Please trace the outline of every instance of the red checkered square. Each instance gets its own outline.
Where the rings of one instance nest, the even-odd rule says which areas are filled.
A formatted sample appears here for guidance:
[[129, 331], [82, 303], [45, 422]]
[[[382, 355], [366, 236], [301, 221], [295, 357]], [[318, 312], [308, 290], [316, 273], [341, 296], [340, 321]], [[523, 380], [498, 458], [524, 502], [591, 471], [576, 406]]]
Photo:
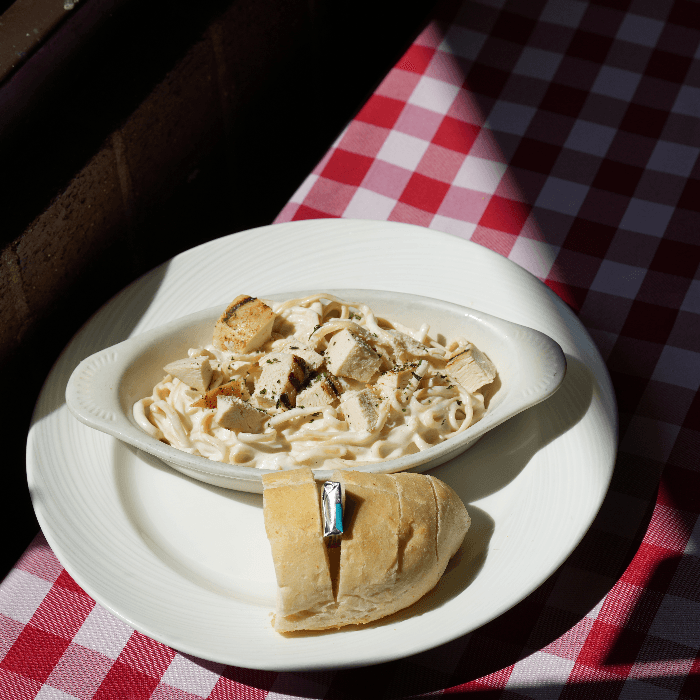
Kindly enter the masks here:
[[496, 98], [500, 95], [510, 75], [509, 72], [488, 66], [479, 64], [475, 64], [470, 71], [465, 81], [464, 87], [470, 92]]
[[85, 592], [68, 573], [65, 569], [64, 569], [56, 580], [55, 585], [72, 592], [80, 595], [87, 596]]
[[564, 245], [567, 249], [580, 252], [600, 258], [605, 257], [607, 251], [616, 232], [616, 228], [610, 226], [606, 226], [577, 218], [574, 221], [565, 240]]
[[[228, 666], [223, 669], [220, 677], [207, 700], [228, 700], [233, 698], [246, 697], [253, 699], [264, 698], [270, 690], [277, 679], [279, 674], [275, 672], [264, 671]], [[250, 693], [249, 697], [246, 693]]]
[[159, 683], [158, 679], [141, 672], [127, 664], [117, 660], [112, 666], [91, 700], [123, 700], [127, 698], [131, 700], [148, 700]]
[[[191, 693], [172, 686], [165, 683], [160, 683], [151, 696], [149, 700], [201, 700], [202, 696]], [[245, 697], [251, 697], [247, 693]]]
[[635, 412], [648, 383], [647, 377], [640, 377], [612, 370], [610, 374], [618, 403], [618, 410], [622, 413], [626, 413], [631, 414]]
[[370, 167], [372, 163], [372, 159], [366, 156], [342, 150], [343, 149], [336, 149], [331, 156], [321, 174], [325, 178], [341, 183], [354, 186], [359, 186]]
[[175, 652], [170, 648], [140, 633], [135, 631], [118, 657], [118, 661], [129, 665], [138, 671], [160, 679], [174, 658]]
[[620, 124], [620, 129], [658, 140], [661, 135], [668, 116], [666, 111], [631, 103], [628, 107]]
[[447, 184], [420, 174], [421, 173], [414, 173], [409, 180], [400, 197], [400, 202], [433, 214], [437, 212], [443, 199], [449, 188]]
[[610, 226], [619, 226], [630, 202], [629, 197], [615, 193], [595, 188], [590, 188], [578, 212], [578, 216], [587, 220], [604, 224]]
[[499, 15], [490, 32], [491, 36], [498, 37], [518, 44], [525, 45], [534, 28], [536, 23], [534, 19], [517, 14], [504, 10]]
[[[304, 205], [312, 209], [323, 213], [321, 218], [332, 216], [338, 217], [342, 215], [352, 198], [357, 188], [351, 185], [347, 185], [327, 179], [323, 177], [319, 177], [313, 185], [304, 200]], [[307, 217], [305, 218], [318, 218], [320, 217]]]
[[547, 143], [526, 137], [521, 140], [511, 160], [511, 165], [523, 169], [545, 174], [550, 173], [561, 151], [559, 146]]
[[678, 83], [682, 83], [692, 62], [692, 58], [657, 49], [653, 52], [645, 70], [645, 74], [649, 76], [658, 78], [662, 80]]
[[456, 119], [448, 116], [443, 119], [432, 140], [435, 144], [464, 154], [468, 154], [472, 147], [481, 129], [479, 126]]
[[405, 104], [403, 101], [392, 98], [379, 95], [372, 95], [362, 108], [356, 117], [357, 121], [364, 122], [386, 128], [392, 128], [396, 122]]
[[696, 27], [700, 26], [700, 6], [693, 2], [687, 0], [673, 3], [670, 13], [668, 17], [668, 22], [684, 27]]
[[76, 644], [71, 644], [61, 658], [47, 680], [48, 685], [63, 691], [82, 700], [91, 700], [108, 673], [114, 661], [98, 653]]
[[581, 111], [589, 94], [586, 91], [572, 87], [564, 85], [552, 83], [547, 90], [540, 105], [541, 109], [571, 117], [577, 117]]
[[653, 270], [648, 270], [639, 291], [637, 298], [642, 301], [668, 307], [679, 308], [682, 304], [690, 284], [690, 280], [686, 278]]
[[517, 235], [512, 234], [498, 230], [490, 229], [480, 225], [476, 228], [470, 240], [480, 244], [506, 257], [510, 254], [517, 239]]
[[683, 423], [683, 427], [692, 430], [700, 432], [700, 392], [698, 392], [695, 397], [693, 402]]
[[667, 466], [664, 472], [664, 483], [671, 495], [671, 502], [674, 507], [679, 510], [678, 515], [679, 519], [693, 518], [700, 510], [700, 472], [693, 470]]
[[599, 64], [603, 63], [613, 42], [612, 38], [600, 35], [590, 31], [576, 30], [567, 50], [567, 55], [587, 60]]
[[631, 197], [633, 195], [637, 185], [640, 180], [643, 173], [642, 168], [609, 160], [603, 160], [592, 184], [595, 188]]
[[72, 639], [78, 631], [95, 605], [95, 601], [88, 596], [78, 588], [80, 592], [76, 593], [72, 591], [54, 584], [37, 609], [31, 619], [30, 624], [39, 629], [57, 635], [66, 639]]
[[490, 199], [487, 207], [479, 222], [479, 226], [492, 229], [513, 235], [518, 235], [523, 227], [531, 211], [531, 206], [522, 202], [510, 200], [494, 195]]
[[590, 673], [594, 673], [596, 680], [624, 678], [628, 675], [632, 662], [627, 664], [607, 665], [607, 658], [615, 647], [622, 648], [635, 659], [643, 640], [644, 636], [635, 632], [629, 636], [622, 637], [623, 629], [618, 625], [596, 620], [583, 645], [569, 679], [570, 683], [590, 679]]
[[691, 178], [689, 178], [686, 183], [678, 202], [678, 207], [696, 212], [700, 212], [700, 180]]
[[339, 148], [345, 151], [375, 158], [389, 133], [388, 129], [363, 122], [357, 121], [352, 121], [339, 142]]
[[16, 673], [44, 683], [69, 645], [69, 641], [58, 636], [36, 628], [27, 624], [0, 664], [0, 669]]
[[387, 219], [390, 221], [395, 221], [428, 227], [432, 221], [434, 214], [402, 202], [398, 202]]
[[427, 67], [435, 53], [435, 49], [430, 47], [413, 44], [398, 62], [396, 68], [402, 70], [420, 74], [424, 73]]
[[651, 270], [691, 279], [695, 276], [700, 265], [700, 237], [696, 245], [665, 239], [660, 241], [655, 254], [649, 266]]
[[431, 143], [423, 155], [416, 169], [416, 172], [427, 177], [449, 184], [452, 183], [464, 160], [463, 155]]
[[0, 666], [0, 700], [34, 700], [41, 689], [42, 684], [41, 682], [4, 669]]
[[622, 330], [622, 334], [632, 338], [663, 344], [669, 337], [678, 312], [676, 309], [672, 309], [636, 300], [632, 307]]
[[340, 214], [332, 215], [312, 208], [305, 205], [301, 205], [297, 208], [296, 212], [290, 220], [294, 221], [299, 220], [304, 220], [326, 218], [339, 218]]

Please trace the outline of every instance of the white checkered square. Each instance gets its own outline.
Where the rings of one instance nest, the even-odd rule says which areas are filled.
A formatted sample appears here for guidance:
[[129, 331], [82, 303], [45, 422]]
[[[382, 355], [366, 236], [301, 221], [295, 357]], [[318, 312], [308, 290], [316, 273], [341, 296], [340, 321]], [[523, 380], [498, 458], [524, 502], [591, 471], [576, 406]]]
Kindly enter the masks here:
[[508, 256], [508, 258], [544, 281], [549, 273], [559, 250], [559, 246], [552, 246], [545, 242], [520, 235], [516, 240]]
[[425, 153], [429, 145], [427, 141], [415, 137], [398, 131], [391, 131], [385, 141], [378, 153], [376, 158], [411, 171], [415, 171], [421, 159]]
[[435, 215], [430, 224], [431, 229], [447, 233], [469, 240], [473, 234], [477, 224], [463, 221], [442, 215]]
[[407, 102], [441, 114], [446, 115], [448, 111], [459, 91], [459, 86], [443, 82], [426, 76], [422, 76]]
[[440, 46], [440, 50], [449, 53], [463, 57], [471, 60], [475, 60], [486, 39], [486, 35], [457, 25], [452, 25], [449, 30]]
[[131, 628], [97, 603], [77, 633], [73, 641], [87, 648], [98, 652], [111, 659], [116, 660], [133, 632]]
[[473, 190], [490, 194], [494, 193], [499, 185], [507, 167], [505, 163], [484, 159], [467, 155], [453, 181], [453, 185], [467, 189]]
[[637, 73], [622, 69], [610, 66], [602, 66], [591, 89], [591, 92], [623, 100], [630, 101], [641, 79], [641, 75]]
[[696, 117], [700, 117], [700, 88], [688, 85], [683, 85], [680, 89], [675, 102], [672, 111], [679, 114]]
[[351, 200], [343, 213], [344, 218], [370, 219], [377, 220], [387, 220], [396, 204], [397, 200], [361, 187], [360, 186], [354, 194]]
[[17, 569], [12, 569], [3, 581], [0, 587], [0, 613], [12, 619], [25, 624], [29, 621], [51, 588], [52, 583], [27, 572]]
[[687, 178], [691, 173], [700, 152], [700, 148], [660, 140], [658, 140], [647, 164], [647, 168], [680, 176]]
[[535, 206], [572, 216], [576, 215], [580, 208], [589, 190], [587, 185], [572, 182], [555, 177], [549, 177], [545, 183], [536, 201]]
[[684, 311], [700, 314], [700, 280], [692, 280], [682, 304], [680, 308]]
[[664, 22], [654, 19], [630, 13], [626, 13], [616, 35], [617, 39], [646, 46], [652, 48], [656, 45], [664, 26]]
[[652, 379], [687, 388], [696, 391], [700, 388], [700, 354], [695, 352], [667, 345], [663, 350], [652, 375]]
[[674, 212], [674, 207], [667, 205], [647, 201], [632, 197], [619, 227], [624, 229], [657, 237], [663, 237], [667, 226]]
[[592, 290], [630, 299], [634, 299], [637, 295], [640, 288], [646, 272], [644, 268], [619, 263], [604, 259], [591, 285]]
[[577, 28], [587, 8], [588, 3], [578, 0], [549, 0], [540, 16], [540, 21], [573, 28]]
[[616, 129], [584, 120], [577, 120], [571, 130], [564, 145], [565, 148], [601, 157], [605, 155], [616, 133]]
[[55, 688], [48, 685], [43, 685], [35, 697], [35, 700], [80, 700], [76, 696]]
[[645, 417], [634, 415], [621, 441], [620, 447], [621, 451], [661, 462], [665, 462], [670, 454], [679, 431], [679, 426]]
[[562, 687], [566, 682], [574, 666], [574, 661], [538, 651], [515, 664], [505, 688], [515, 691], [520, 695], [538, 700], [555, 700], [559, 697]]
[[694, 528], [689, 538], [684, 551], [685, 555], [691, 555], [700, 558], [700, 517], [696, 521]]
[[533, 47], [526, 47], [523, 50], [512, 72], [517, 74], [549, 81], [553, 78], [560, 64], [563, 57], [561, 54]]
[[492, 130], [522, 136], [526, 131], [536, 111], [536, 108], [524, 105], [520, 105], [502, 100], [496, 103], [490, 113], [485, 123], [486, 127]]
[[224, 665], [209, 663], [208, 668], [188, 657], [177, 653], [162, 678], [162, 682], [179, 689], [203, 697], [208, 697], [216, 684], [221, 673], [225, 669]]

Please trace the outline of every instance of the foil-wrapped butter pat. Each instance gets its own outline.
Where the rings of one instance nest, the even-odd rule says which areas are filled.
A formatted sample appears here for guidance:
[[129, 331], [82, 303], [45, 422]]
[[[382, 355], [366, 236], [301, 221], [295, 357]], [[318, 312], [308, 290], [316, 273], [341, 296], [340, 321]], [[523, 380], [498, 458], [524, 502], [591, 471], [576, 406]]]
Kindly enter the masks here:
[[341, 485], [339, 482], [327, 481], [323, 483], [322, 494], [323, 535], [329, 546], [337, 546], [343, 533], [343, 502]]

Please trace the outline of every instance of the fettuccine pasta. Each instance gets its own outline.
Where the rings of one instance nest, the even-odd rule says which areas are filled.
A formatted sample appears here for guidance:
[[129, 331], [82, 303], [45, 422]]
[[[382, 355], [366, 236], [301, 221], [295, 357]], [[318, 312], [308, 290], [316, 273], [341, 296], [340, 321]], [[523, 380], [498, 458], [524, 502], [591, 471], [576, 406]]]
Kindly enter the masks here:
[[458, 435], [482, 417], [486, 408], [481, 388], [494, 380], [497, 372], [486, 356], [464, 338], [452, 338], [443, 345], [430, 335], [427, 323], [413, 330], [391, 320], [377, 317], [367, 305], [323, 293], [278, 303], [239, 296], [217, 322], [212, 344], [189, 349], [188, 356], [165, 367], [166, 375], [154, 388], [152, 394], [135, 403], [132, 414], [145, 433], [178, 449], [224, 463], [263, 469], [292, 469], [304, 466], [355, 466], [387, 460], [418, 452]]

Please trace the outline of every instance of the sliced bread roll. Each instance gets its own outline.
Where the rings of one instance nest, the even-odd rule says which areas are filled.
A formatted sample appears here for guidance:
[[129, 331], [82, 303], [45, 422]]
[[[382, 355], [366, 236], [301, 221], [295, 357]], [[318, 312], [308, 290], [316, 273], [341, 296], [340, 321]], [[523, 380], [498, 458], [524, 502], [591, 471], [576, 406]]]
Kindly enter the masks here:
[[[295, 499], [300, 482], [306, 485], [314, 478], [310, 469], [303, 469], [263, 476], [265, 520], [280, 591], [274, 625], [278, 631], [317, 630], [370, 622], [412, 605], [435, 586], [443, 574], [450, 559], [460, 547], [470, 523], [466, 509], [456, 493], [448, 486], [434, 477], [410, 473], [385, 475], [346, 470], [336, 470], [331, 478], [341, 483], [345, 493], [344, 533], [341, 544], [337, 581], [325, 576], [328, 566], [328, 552], [323, 544], [320, 499], [315, 486], [318, 526], [310, 524], [316, 518], [304, 517], [304, 539], [288, 530], [294, 518], [287, 513], [283, 530], [275, 522], [278, 512], [285, 513], [300, 508]], [[300, 547], [311, 541], [315, 544], [301, 552]], [[275, 492], [272, 499], [268, 494], [269, 488]]]

